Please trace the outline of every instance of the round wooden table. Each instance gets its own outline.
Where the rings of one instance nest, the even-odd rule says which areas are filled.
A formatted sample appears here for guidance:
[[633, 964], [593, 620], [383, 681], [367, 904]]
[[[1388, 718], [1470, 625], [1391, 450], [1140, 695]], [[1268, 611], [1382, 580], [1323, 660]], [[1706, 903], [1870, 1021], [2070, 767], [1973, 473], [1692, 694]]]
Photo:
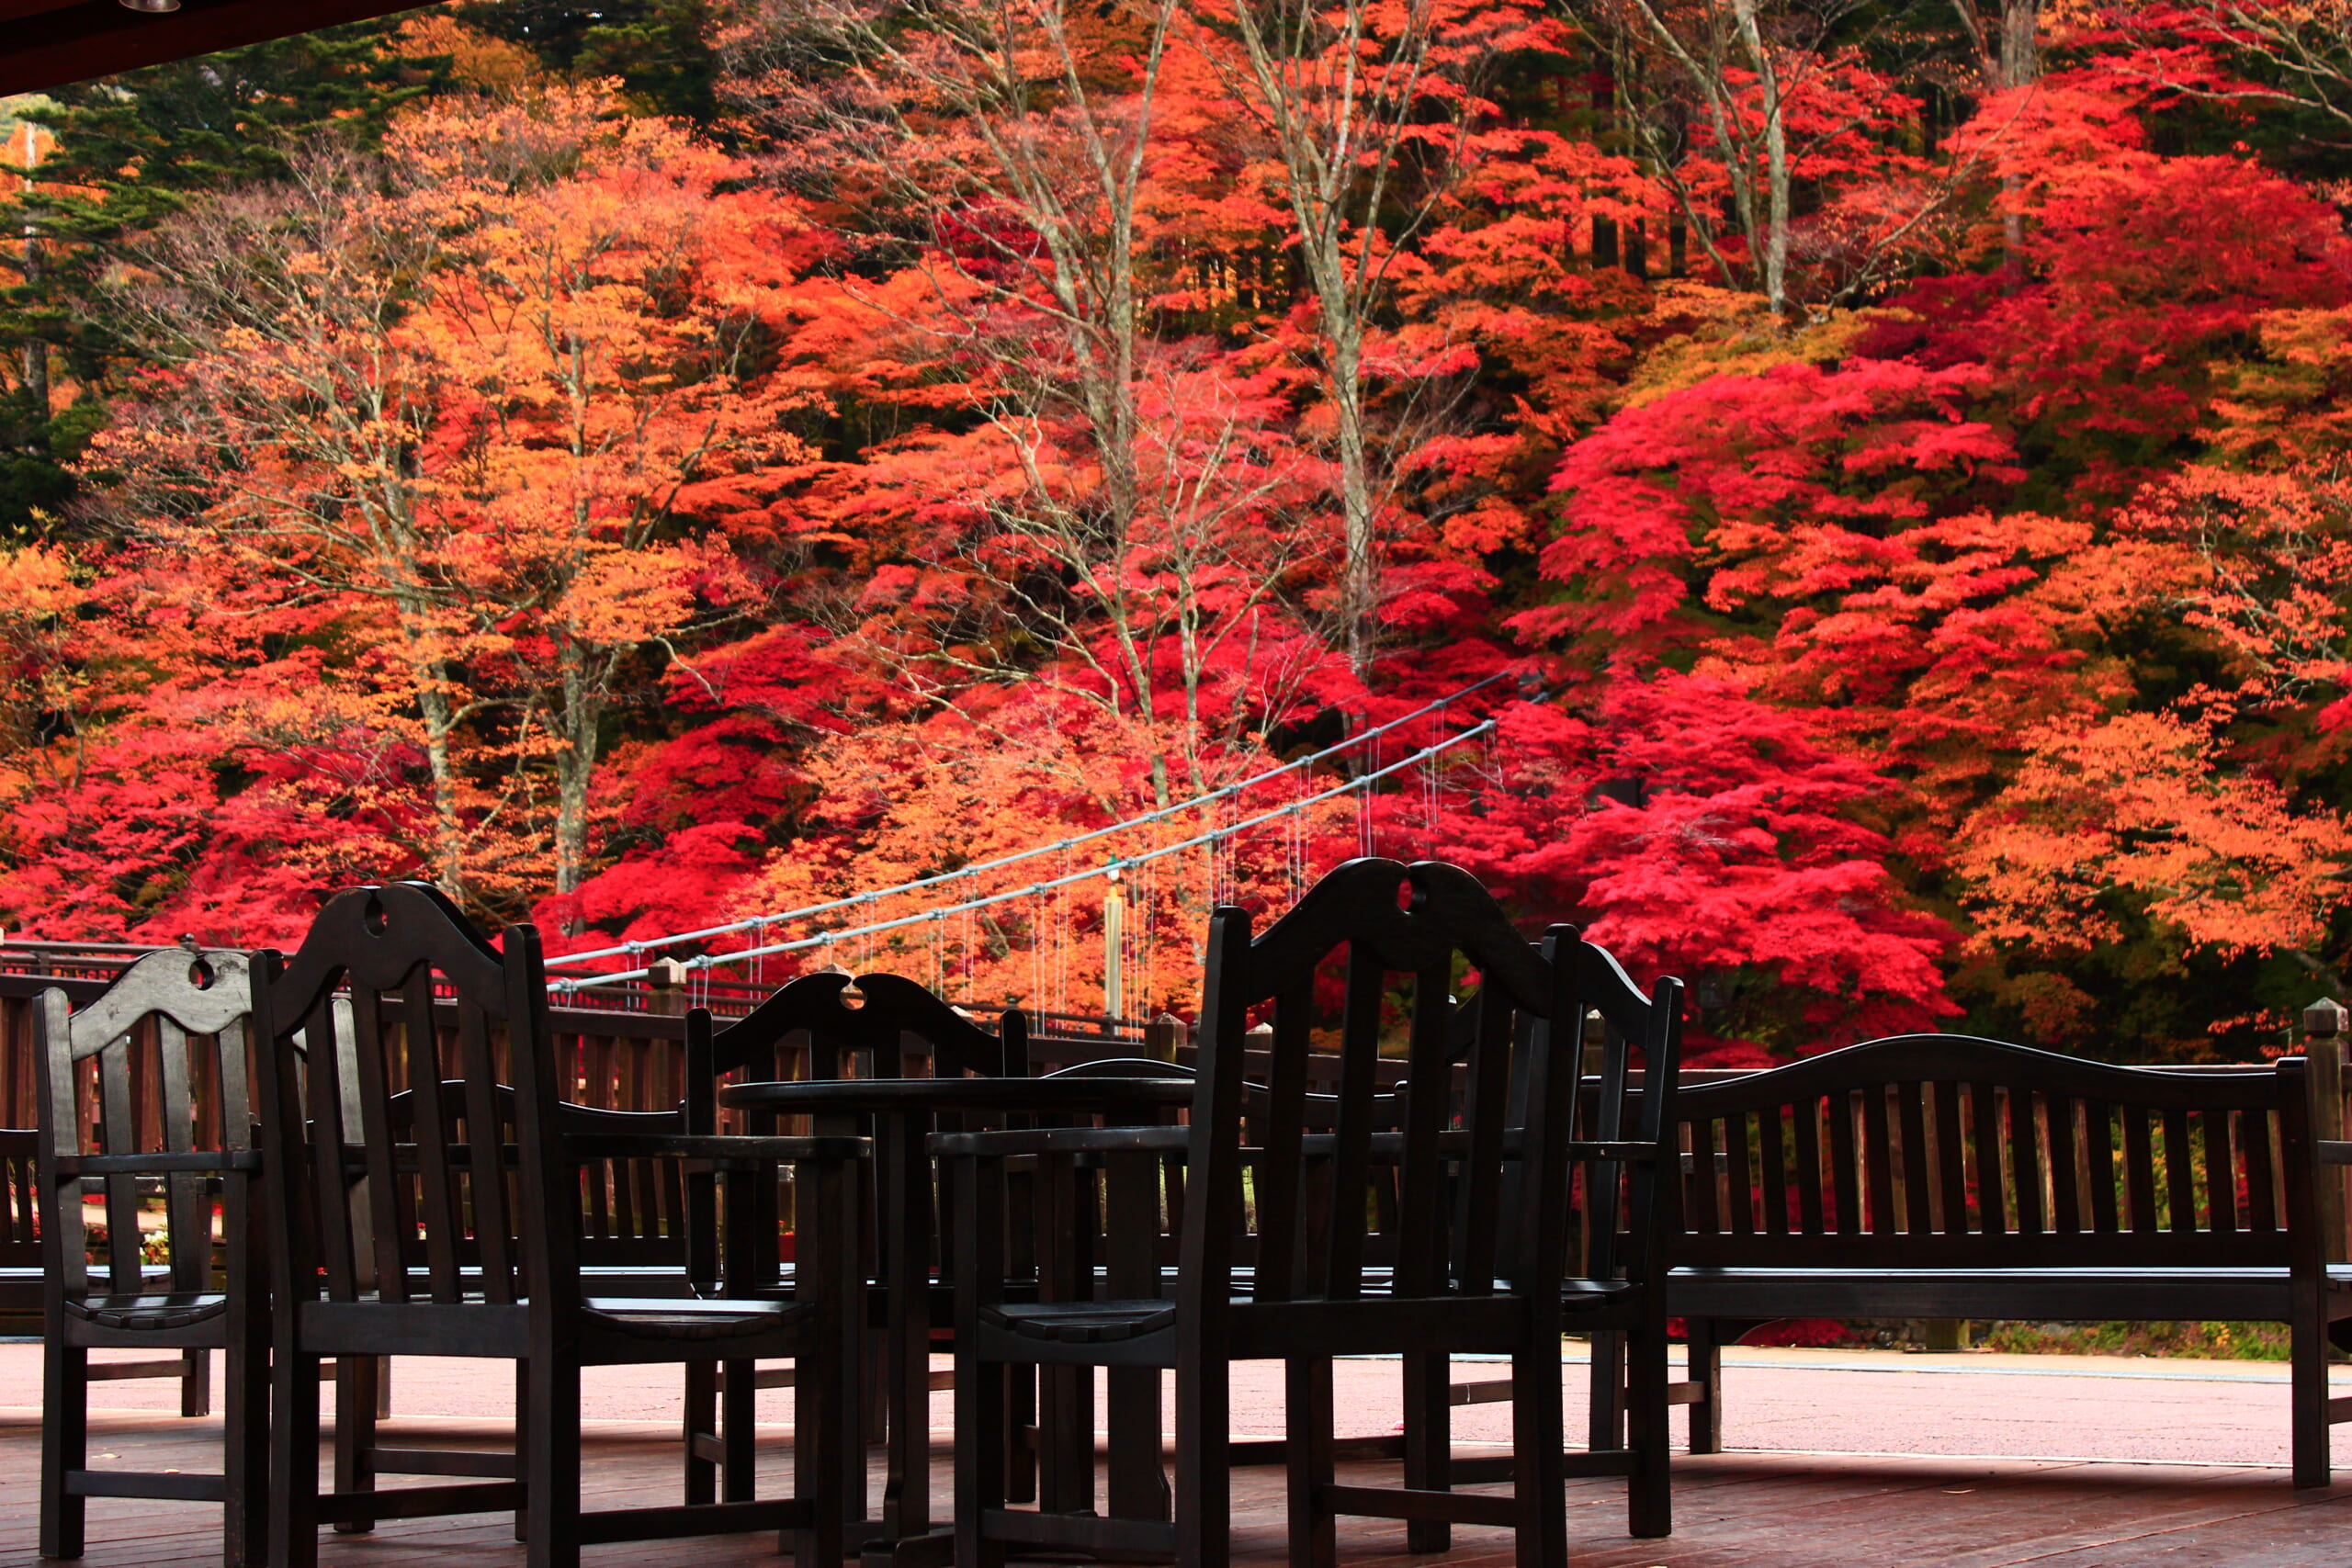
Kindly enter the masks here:
[[[877, 1187], [877, 1281], [885, 1294], [886, 1481], [876, 1546], [888, 1547], [907, 1568], [952, 1557], [952, 1532], [932, 1530], [930, 1509], [929, 1404], [935, 1181], [926, 1139], [942, 1116], [967, 1123], [1015, 1117], [1042, 1119], [1100, 1118], [1111, 1125], [1156, 1123], [1161, 1111], [1191, 1105], [1196, 1085], [1191, 1077], [892, 1077], [744, 1083], [724, 1088], [718, 1098], [727, 1107], [766, 1113], [812, 1116], [825, 1132], [850, 1132], [870, 1118]], [[1082, 1432], [1087, 1490], [1092, 1486], [1092, 1422], [1088, 1416]], [[1153, 1373], [1150, 1405], [1154, 1455], [1158, 1445], [1158, 1378]], [[863, 1444], [847, 1445], [862, 1477], [855, 1495], [863, 1495]], [[867, 1363], [852, 1347], [854, 1367]]]

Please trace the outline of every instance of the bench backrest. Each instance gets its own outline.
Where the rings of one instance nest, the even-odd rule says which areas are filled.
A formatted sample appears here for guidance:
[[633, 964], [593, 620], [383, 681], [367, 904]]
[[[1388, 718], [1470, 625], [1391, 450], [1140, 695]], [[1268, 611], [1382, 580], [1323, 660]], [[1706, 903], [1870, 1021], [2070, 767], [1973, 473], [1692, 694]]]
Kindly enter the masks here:
[[1686, 1155], [1672, 1250], [1677, 1266], [1800, 1268], [2246, 1267], [2290, 1264], [2290, 1221], [2308, 1224], [2309, 1136], [2301, 1059], [2238, 1071], [2188, 1074], [2109, 1066], [1966, 1035], [1899, 1036], [1856, 1045], [1735, 1081], [1681, 1089], [1674, 1109]]

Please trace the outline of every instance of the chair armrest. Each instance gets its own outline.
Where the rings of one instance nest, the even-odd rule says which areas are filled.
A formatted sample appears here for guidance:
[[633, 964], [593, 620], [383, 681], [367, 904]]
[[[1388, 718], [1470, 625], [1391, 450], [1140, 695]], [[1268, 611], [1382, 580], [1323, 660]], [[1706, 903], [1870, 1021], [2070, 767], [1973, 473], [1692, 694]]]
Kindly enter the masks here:
[[732, 1165], [838, 1161], [852, 1162], [871, 1157], [871, 1139], [842, 1135], [796, 1137], [672, 1134], [569, 1134], [560, 1140], [566, 1154], [578, 1159], [664, 1157], [699, 1159]]
[[156, 1175], [178, 1173], [221, 1174], [232, 1171], [258, 1171], [263, 1164], [258, 1151], [196, 1151], [110, 1156], [60, 1156], [53, 1167], [60, 1176]]
[[1182, 1152], [1190, 1147], [1191, 1129], [1180, 1126], [1024, 1130], [932, 1134], [928, 1141], [932, 1152], [945, 1158], [960, 1156], [1000, 1156], [1051, 1153]]

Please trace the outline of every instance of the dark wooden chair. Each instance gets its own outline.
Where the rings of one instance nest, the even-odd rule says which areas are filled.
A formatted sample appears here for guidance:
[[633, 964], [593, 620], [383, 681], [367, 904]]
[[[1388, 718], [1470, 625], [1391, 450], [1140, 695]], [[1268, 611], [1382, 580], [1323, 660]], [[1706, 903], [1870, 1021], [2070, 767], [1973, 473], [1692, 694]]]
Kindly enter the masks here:
[[[329, 901], [293, 958], [257, 953], [253, 980], [264, 1153], [286, 1179], [267, 1183], [273, 1235], [272, 1409], [268, 1553], [273, 1568], [311, 1568], [321, 1523], [521, 1509], [531, 1568], [571, 1568], [583, 1544], [776, 1529], [802, 1562], [831, 1562], [842, 1552], [839, 1470], [830, 1450], [842, 1430], [841, 1387], [832, 1356], [850, 1278], [840, 1263], [852, 1165], [866, 1152], [863, 1139], [749, 1139], [642, 1131], [580, 1131], [560, 1099], [541, 947], [534, 927], [511, 925], [495, 951], [436, 890], [406, 884], [352, 890]], [[584, 1513], [582, 1505], [580, 1381], [583, 1366], [688, 1362], [807, 1356], [797, 1399], [796, 1497]], [[795, 1165], [802, 1199], [803, 1255], [791, 1299], [722, 1297], [603, 1298], [583, 1295], [579, 1263], [584, 1213], [616, 1161], [696, 1161], [755, 1182], [773, 1183], [778, 1161]], [[449, 1354], [509, 1360], [525, 1368], [517, 1454], [408, 1455], [411, 1469], [473, 1480], [391, 1490], [320, 1493], [317, 1369], [324, 1357]], [[295, 1032], [321, 1032], [341, 987], [348, 988], [356, 1085], [345, 1086], [336, 1054], [295, 1055]], [[775, 1248], [772, 1237], [730, 1233], [718, 1255], [722, 1272], [745, 1253]], [[432, 1027], [436, 995], [455, 1002], [454, 1029]]]
[[[943, 1134], [933, 1143], [957, 1169], [957, 1562], [1001, 1562], [1008, 1546], [1172, 1555], [1183, 1564], [1223, 1564], [1229, 1555], [1228, 1364], [1238, 1359], [1287, 1362], [1292, 1561], [1329, 1564], [1339, 1512], [1405, 1518], [1415, 1549], [1440, 1550], [1452, 1521], [1512, 1526], [1523, 1564], [1566, 1561], [1559, 1341], [1570, 1311], [1603, 1313], [1638, 1292], [1625, 1280], [1595, 1279], [1563, 1292], [1575, 1198], [1596, 1189], [1572, 1162], [1656, 1163], [1660, 1145], [1570, 1141], [1578, 1032], [1590, 969], [1572, 931], [1557, 927], [1532, 951], [1476, 880], [1453, 866], [1362, 860], [1338, 868], [1255, 942], [1246, 910], [1219, 908], [1211, 926], [1196, 1092], [1189, 1127]], [[1009, 1510], [986, 1447], [1001, 1422], [992, 1363], [1175, 1369], [1177, 1423], [1173, 1521]], [[1130, 1257], [1106, 1258], [1104, 1298], [1007, 1300], [1003, 1163], [1019, 1155], [1040, 1164], [1101, 1162], [1107, 1238], [1142, 1237]], [[1402, 1489], [1337, 1485], [1333, 1470], [1332, 1356], [1400, 1353], [1408, 1416]], [[1511, 1497], [1461, 1494], [1442, 1421], [1450, 1353], [1508, 1354], [1518, 1387]], [[1329, 1132], [1308, 1131], [1306, 1069], [1311, 1031], [1336, 1011], [1342, 1074]], [[1173, 1301], [1160, 1297], [1149, 1242], [1170, 1194], [1160, 1156], [1182, 1152], [1181, 1251]], [[1465, 1087], [1457, 1097], [1451, 1064], [1457, 960], [1477, 970]], [[1374, 1075], [1385, 1035], [1401, 1033], [1408, 1064], [1401, 1114], [1381, 1107]], [[1384, 1186], [1397, 1206], [1393, 1258], [1385, 1269], [1367, 1262], [1369, 1215]], [[1251, 1010], [1272, 1012], [1262, 1091], [1246, 1082]], [[1408, 980], [1401, 1026], [1383, 1020], [1398, 976]]]
[[[247, 1080], [250, 991], [246, 954], [169, 950], [143, 956], [77, 1013], [59, 989], [43, 994], [39, 1183], [44, 1274], [44, 1387], [40, 1550], [44, 1558], [82, 1555], [86, 1496], [122, 1496], [222, 1504], [224, 1563], [258, 1561], [255, 1507], [266, 1469], [266, 1305], [250, 1213], [256, 1169]], [[201, 1377], [194, 1356], [223, 1350], [224, 1466], [219, 1474], [131, 1472], [87, 1468], [86, 1409], [93, 1374]], [[160, 1180], [164, 1193], [164, 1261], [151, 1267], [140, 1223], [144, 1181]], [[83, 1190], [92, 1181], [103, 1190], [107, 1258], [94, 1280]], [[170, 1359], [92, 1367], [90, 1351], [107, 1348], [173, 1352]], [[154, 1136], [145, 1137], [133, 1083], [152, 1087]], [[222, 1231], [215, 1243], [214, 1198], [219, 1197]]]
[[[884, 973], [856, 976], [828, 969], [794, 978], [744, 1017], [718, 1029], [707, 1009], [688, 1010], [685, 1044], [686, 1114], [697, 1133], [717, 1131], [716, 1089], [723, 1083], [869, 1077], [1026, 1077], [1028, 1067], [1026, 1017], [1017, 1009], [1004, 1010], [991, 1034], [912, 979]], [[920, 1138], [871, 1168], [876, 1190], [863, 1194], [860, 1255], [869, 1259], [861, 1310], [846, 1322], [842, 1364], [868, 1372], [873, 1398], [853, 1400], [863, 1435], [888, 1443], [882, 1515], [865, 1518], [865, 1442], [845, 1443], [841, 1453], [853, 1528], [897, 1522], [925, 1463], [929, 1431], [889, 1432], [887, 1411], [908, 1406], [906, 1389], [951, 1387], [953, 1379], [932, 1374], [927, 1352], [916, 1362], [911, 1346], [898, 1364], [876, 1366], [867, 1347], [882, 1348], [891, 1280], [924, 1279], [933, 1325], [943, 1332], [953, 1325], [953, 1292], [943, 1271], [936, 1276], [938, 1236], [926, 1233], [890, 1237], [899, 1256], [881, 1257], [882, 1238], [870, 1218], [890, 1207], [897, 1183], [933, 1184], [931, 1156]], [[755, 1390], [795, 1386], [797, 1369], [732, 1361], [688, 1368], [688, 1420], [720, 1432], [729, 1496], [749, 1485]], [[728, 1223], [774, 1235], [784, 1224], [783, 1190], [740, 1185], [743, 1209]], [[685, 1201], [698, 1211], [715, 1203], [715, 1188], [705, 1177], [689, 1179]], [[746, 1111], [743, 1131], [755, 1136], [776, 1134], [775, 1115]], [[772, 1253], [758, 1267], [767, 1271], [763, 1288], [779, 1288], [793, 1272]]]
[[2352, 1268], [2326, 1262], [2314, 1181], [2323, 1163], [2352, 1157], [2352, 1145], [2313, 1145], [2303, 1059], [2241, 1070], [2182, 1073], [2105, 1065], [1964, 1035], [1912, 1035], [1866, 1043], [1750, 1076], [1681, 1091], [1673, 1115], [1688, 1150], [1668, 1286], [1670, 1309], [1690, 1323], [1693, 1451], [1715, 1451], [1721, 1441], [1720, 1344], [1762, 1320], [1813, 1316], [2279, 1321], [2291, 1329], [2292, 1477], [2299, 1487], [2328, 1484], [2330, 1423], [2352, 1418], [2329, 1394], [2325, 1357], [2331, 1326], [2352, 1325]]
[[[582, 1230], [575, 1253], [583, 1294], [639, 1300], [718, 1296], [728, 1285], [719, 1264], [717, 1204], [695, 1212], [686, 1194], [696, 1185], [715, 1182], [719, 1174], [711, 1162], [616, 1155], [580, 1158]], [[348, 1357], [338, 1361], [334, 1492], [355, 1495], [373, 1490], [381, 1475], [439, 1474], [451, 1460], [442, 1452], [383, 1447], [379, 1440], [379, 1418], [387, 1415], [385, 1358]], [[689, 1396], [682, 1450], [684, 1500], [690, 1505], [718, 1501], [722, 1446], [709, 1412], [692, 1404], [692, 1393], [709, 1376], [712, 1362], [684, 1363]], [[561, 1103], [555, 1122], [565, 1136], [590, 1139], [611, 1134], [679, 1135], [687, 1133], [695, 1119], [684, 1102], [666, 1111], [630, 1111]], [[420, 1096], [412, 1088], [390, 1095], [388, 1124], [397, 1143], [414, 1145]], [[441, 1084], [442, 1142], [463, 1144], [464, 1081], [453, 1079]], [[752, 1499], [749, 1424], [741, 1433], [738, 1477], [728, 1500]], [[429, 1284], [430, 1260], [413, 1247], [406, 1259], [413, 1290]], [[480, 1289], [479, 1247], [467, 1247], [461, 1275], [469, 1289]], [[374, 1519], [355, 1514], [334, 1522], [339, 1533], [365, 1533]], [[514, 1090], [502, 1084], [494, 1096], [499, 1115], [513, 1120]], [[518, 1362], [515, 1385], [517, 1412], [527, 1404], [527, 1382]], [[373, 1248], [362, 1224], [362, 1270], [372, 1265]], [[346, 1046], [345, 1091], [357, 1081]], [[755, 1283], [761, 1275], [756, 1261], [741, 1271]], [[346, 1116], [357, 1116], [346, 1092]]]

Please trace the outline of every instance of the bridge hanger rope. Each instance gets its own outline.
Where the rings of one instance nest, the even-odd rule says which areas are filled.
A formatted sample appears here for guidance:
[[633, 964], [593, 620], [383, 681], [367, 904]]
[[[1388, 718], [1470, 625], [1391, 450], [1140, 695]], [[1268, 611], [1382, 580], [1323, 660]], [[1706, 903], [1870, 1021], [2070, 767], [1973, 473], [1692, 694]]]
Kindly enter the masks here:
[[[1244, 791], [1325, 760], [1430, 714], [1516, 672], [1499, 671], [1404, 716], [1255, 776], [1164, 808], [1023, 852], [906, 883], [793, 909], [773, 912], [688, 931], [628, 941], [613, 946], [550, 956], [549, 963], [567, 966], [603, 958], [633, 957], [685, 942], [763, 930], [769, 925], [822, 915], [888, 897], [950, 884], [967, 877], [1012, 866], [1058, 851], [1066, 851], [1219, 803]], [[583, 983], [600, 983], [623, 976], [602, 975], [580, 977]], [[792, 950], [770, 946], [747, 951], [768, 953]]]
[[[1322, 802], [1364, 789], [1381, 778], [1409, 770], [1447, 750], [1494, 730], [1498, 721], [1490, 718], [1398, 761], [1333, 787], [1184, 840], [1048, 880], [885, 921], [824, 932], [810, 937], [683, 960], [685, 969], [699, 971], [773, 955], [818, 949], [852, 936], [867, 938], [1106, 877], [1175, 854], [1209, 845]], [[649, 977], [650, 966], [628, 971], [552, 980], [549, 988], [567, 993], [585, 985], [613, 984]], [[929, 886], [976, 874], [988, 867], [975, 866], [909, 886]], [[879, 892], [827, 905], [836, 908], [882, 896]]]

